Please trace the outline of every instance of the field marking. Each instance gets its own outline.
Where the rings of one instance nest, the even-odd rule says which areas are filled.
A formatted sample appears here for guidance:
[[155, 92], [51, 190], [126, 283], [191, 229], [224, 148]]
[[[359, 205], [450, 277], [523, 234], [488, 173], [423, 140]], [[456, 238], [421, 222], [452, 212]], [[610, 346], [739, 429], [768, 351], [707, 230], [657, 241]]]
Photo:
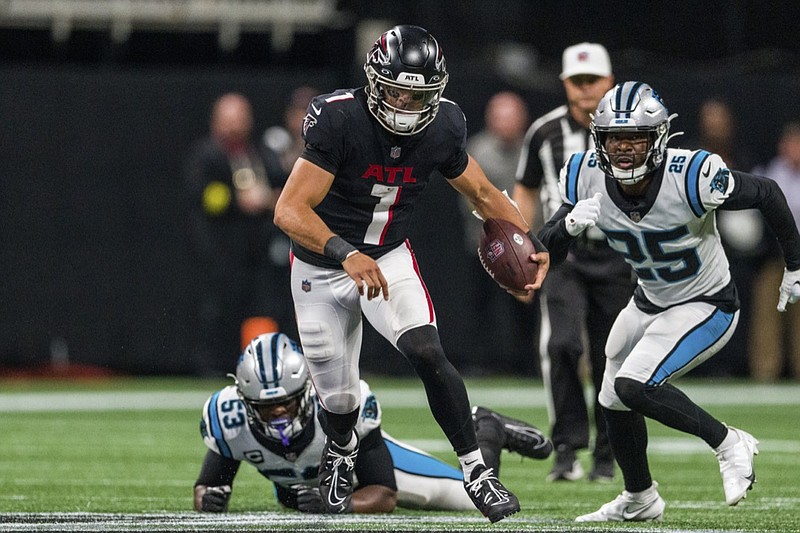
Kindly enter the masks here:
[[[335, 516], [307, 515], [289, 512], [237, 513], [217, 515], [194, 513], [135, 514], [127, 513], [78, 513], [0, 513], [0, 531], [165, 531], [407, 531], [480, 531], [495, 528], [484, 517], [440, 512], [428, 513], [419, 517], [398, 513], [391, 515], [339, 515]], [[608, 532], [607, 526], [595, 528], [587, 524], [576, 525], [573, 521], [555, 521], [547, 519], [509, 517], [501, 523], [503, 530], [553, 532], [559, 531]], [[626, 533], [650, 533], [654, 531], [677, 533], [702, 533], [707, 530], [691, 530], [667, 528], [626, 528]], [[724, 533], [721, 529], [713, 533]]]
[[[0, 393], [0, 412], [93, 411], [124, 410], [154, 410], [201, 409], [203, 404], [213, 391], [125, 391], [121, 392], [101, 391], [97, 392], [68, 392]], [[785, 384], [777, 385], [755, 384], [708, 386], [691, 384], [681, 388], [688, 396], [701, 405], [737, 405], [742, 404], [765, 405], [800, 405], [800, 384]], [[496, 408], [545, 406], [547, 401], [546, 394], [542, 387], [498, 387], [490, 388], [476, 387], [469, 391], [471, 402], [478, 405], [485, 404]], [[383, 405], [399, 408], [427, 407], [427, 400], [421, 385], [417, 388], [389, 389], [382, 390], [378, 387], [373, 389]]]
[[[704, 442], [694, 437], [688, 438], [648, 437], [648, 452], [661, 455], [710, 454], [710, 449]], [[800, 440], [761, 440], [758, 446], [761, 452], [795, 454], [800, 454]], [[447, 439], [406, 439], [402, 440], [411, 445], [429, 452], [448, 452], [453, 450]]]

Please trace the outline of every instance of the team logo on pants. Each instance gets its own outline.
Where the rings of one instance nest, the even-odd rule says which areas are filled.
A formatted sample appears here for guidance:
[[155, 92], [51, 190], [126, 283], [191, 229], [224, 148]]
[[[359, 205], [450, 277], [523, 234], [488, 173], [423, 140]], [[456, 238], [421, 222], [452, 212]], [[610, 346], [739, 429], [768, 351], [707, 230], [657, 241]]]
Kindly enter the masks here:
[[311, 291], [311, 282], [307, 280], [302, 280], [301, 284], [301, 288], [303, 292], [307, 292], [307, 293]]

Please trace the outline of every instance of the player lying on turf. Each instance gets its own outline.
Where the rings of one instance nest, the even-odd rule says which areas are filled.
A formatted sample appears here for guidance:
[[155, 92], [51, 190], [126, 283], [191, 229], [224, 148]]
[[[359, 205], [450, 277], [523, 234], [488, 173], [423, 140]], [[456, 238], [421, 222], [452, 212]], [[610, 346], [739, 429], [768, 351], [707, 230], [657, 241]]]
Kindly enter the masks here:
[[[320, 456], [326, 439], [317, 419], [318, 404], [300, 346], [285, 335], [273, 333], [258, 336], [244, 349], [236, 369], [235, 383], [213, 394], [204, 404], [201, 433], [208, 450], [194, 488], [194, 507], [197, 511], [222, 512], [227, 510], [234, 479], [242, 461], [249, 463], [274, 484], [277, 499], [284, 506], [304, 512], [326, 513], [317, 485]], [[465, 491], [461, 471], [419, 450], [392, 438], [381, 430], [381, 407], [366, 382], [362, 380], [360, 410], [356, 428], [361, 442], [358, 461], [355, 466], [356, 481], [349, 512], [362, 513], [389, 513], [397, 506], [416, 509], [462, 511], [474, 510], [474, 505]], [[474, 407], [473, 415], [479, 442], [487, 466], [498, 472], [500, 453], [503, 448], [527, 457], [543, 459], [550, 455], [553, 445], [537, 428], [521, 421], [508, 418], [483, 407]]]

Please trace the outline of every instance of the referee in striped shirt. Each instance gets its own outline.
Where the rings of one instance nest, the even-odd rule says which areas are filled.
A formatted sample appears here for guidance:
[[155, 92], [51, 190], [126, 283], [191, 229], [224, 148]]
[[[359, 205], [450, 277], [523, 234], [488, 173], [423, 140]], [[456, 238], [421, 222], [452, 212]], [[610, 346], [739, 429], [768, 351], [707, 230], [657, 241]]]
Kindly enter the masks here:
[[[589, 479], [593, 481], [611, 481], [614, 476], [614, 463], [601, 411], [595, 408], [605, 365], [605, 344], [613, 321], [632, 295], [636, 280], [621, 256], [610, 249], [601, 230], [591, 228], [572, 244], [566, 263], [550, 271], [541, 291], [540, 355], [544, 382], [550, 397], [551, 438], [556, 450], [555, 464], [546, 479], [573, 481], [583, 477], [584, 471], [576, 455], [578, 450], [588, 448], [590, 441], [590, 416], [592, 411], [596, 430]], [[527, 222], [534, 228], [537, 220], [548, 220], [561, 204], [557, 183], [561, 167], [570, 154], [592, 148], [589, 126], [592, 114], [603, 95], [613, 86], [614, 80], [608, 53], [602, 45], [585, 42], [568, 47], [563, 53], [561, 78], [568, 102], [535, 120], [527, 132], [517, 170], [513, 196]], [[588, 353], [591, 380], [594, 387], [592, 405], [586, 405], [580, 361], [583, 353]]]

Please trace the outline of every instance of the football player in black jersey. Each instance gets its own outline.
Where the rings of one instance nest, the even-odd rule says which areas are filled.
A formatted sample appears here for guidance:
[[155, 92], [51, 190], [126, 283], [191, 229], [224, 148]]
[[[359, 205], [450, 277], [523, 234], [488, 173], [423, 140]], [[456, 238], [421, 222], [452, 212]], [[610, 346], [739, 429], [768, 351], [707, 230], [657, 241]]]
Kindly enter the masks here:
[[[500, 483], [492, 469], [486, 467], [477, 442], [464, 381], [443, 353], [436, 325], [435, 313], [407, 238], [415, 202], [436, 170], [471, 201], [480, 217], [506, 219], [529, 231], [526, 223], [512, 203], [489, 180], [466, 151], [466, 122], [460, 107], [441, 97], [448, 79], [444, 56], [436, 39], [421, 27], [401, 25], [382, 33], [369, 52], [365, 65], [368, 86], [338, 91], [312, 99], [302, 128], [307, 147], [294, 167], [276, 207], [275, 223], [291, 237], [293, 257], [291, 285], [300, 336], [321, 404], [320, 417], [327, 439], [320, 467], [319, 481], [321, 496], [331, 512], [346, 511], [352, 492], [352, 474], [358, 451], [358, 436], [354, 430], [359, 408], [359, 361], [362, 336], [362, 315], [408, 359], [423, 382], [432, 413], [455, 450], [465, 475], [465, 487], [477, 508], [494, 523], [520, 509], [518, 499]], [[536, 282], [526, 287], [526, 293], [539, 289], [549, 267], [549, 255], [535, 238], [538, 252], [530, 258], [540, 265]]]

